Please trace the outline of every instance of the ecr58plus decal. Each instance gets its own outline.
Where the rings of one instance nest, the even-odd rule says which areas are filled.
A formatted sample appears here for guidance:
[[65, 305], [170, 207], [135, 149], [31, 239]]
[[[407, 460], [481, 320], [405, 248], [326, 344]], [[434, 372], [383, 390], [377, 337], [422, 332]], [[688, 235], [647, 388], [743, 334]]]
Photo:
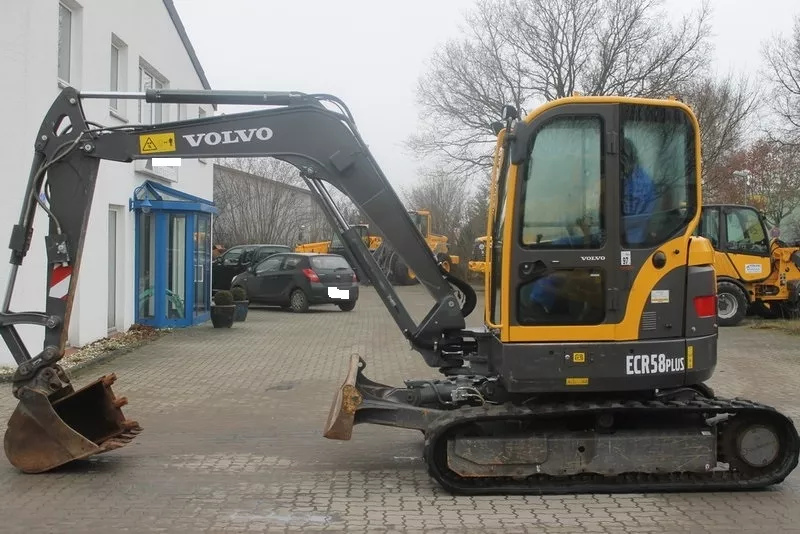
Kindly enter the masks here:
[[684, 371], [685, 367], [685, 360], [683, 356], [679, 357], [668, 357], [663, 353], [657, 354], [639, 354], [626, 356], [626, 375], [657, 374], [679, 372]]

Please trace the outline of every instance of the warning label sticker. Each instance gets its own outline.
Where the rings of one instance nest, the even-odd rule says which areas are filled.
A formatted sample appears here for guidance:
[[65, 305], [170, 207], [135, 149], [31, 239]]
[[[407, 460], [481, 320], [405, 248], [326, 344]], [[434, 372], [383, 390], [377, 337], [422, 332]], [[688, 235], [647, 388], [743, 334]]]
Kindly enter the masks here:
[[169, 133], [147, 134], [140, 135], [139, 137], [140, 153], [146, 154], [172, 152], [176, 151], [175, 134], [171, 132]]

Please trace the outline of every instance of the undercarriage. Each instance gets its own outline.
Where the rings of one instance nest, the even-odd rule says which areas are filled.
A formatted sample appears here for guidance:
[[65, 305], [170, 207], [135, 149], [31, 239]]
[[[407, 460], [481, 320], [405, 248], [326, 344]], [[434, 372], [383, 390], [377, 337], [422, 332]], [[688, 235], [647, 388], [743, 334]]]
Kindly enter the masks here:
[[612, 394], [508, 395], [493, 377], [463, 375], [435, 380], [407, 381], [404, 389], [371, 382], [363, 373], [366, 364], [358, 357], [352, 358], [347, 379], [335, 398], [324, 436], [333, 439], [350, 439], [354, 425], [365, 423], [415, 429], [424, 432], [424, 458], [429, 474], [449, 492], [461, 494], [543, 494], [753, 490], [779, 483], [797, 466], [800, 438], [791, 420], [771, 407], [747, 400], [719, 398], [705, 385], [654, 391], [636, 391]]

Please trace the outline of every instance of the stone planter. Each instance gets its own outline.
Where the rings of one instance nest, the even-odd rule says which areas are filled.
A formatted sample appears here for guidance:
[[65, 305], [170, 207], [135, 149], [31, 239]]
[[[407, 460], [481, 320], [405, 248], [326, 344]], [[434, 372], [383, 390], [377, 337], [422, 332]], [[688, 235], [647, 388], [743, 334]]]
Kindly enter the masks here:
[[235, 317], [236, 305], [215, 305], [217, 304], [211, 306], [210, 311], [211, 320], [214, 328], [228, 328], [232, 327]]
[[245, 321], [248, 313], [249, 305], [249, 300], [244, 300], [242, 301], [234, 301], [235, 308], [234, 321], [239, 322]]

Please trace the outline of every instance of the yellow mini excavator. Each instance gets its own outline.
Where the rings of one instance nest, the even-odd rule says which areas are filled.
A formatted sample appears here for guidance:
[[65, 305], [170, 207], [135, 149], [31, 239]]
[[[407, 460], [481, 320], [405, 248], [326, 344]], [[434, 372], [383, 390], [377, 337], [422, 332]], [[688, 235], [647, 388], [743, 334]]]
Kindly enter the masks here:
[[[77, 390], [60, 367], [100, 162], [127, 162], [150, 158], [274, 157], [296, 166], [359, 267], [365, 273], [409, 344], [440, 377], [407, 380], [402, 387], [379, 384], [365, 377], [365, 360], [354, 357], [341, 387], [336, 390], [323, 436], [332, 439], [350, 439], [356, 424], [373, 424], [413, 429], [424, 432], [424, 456], [430, 476], [453, 493], [524, 493], [635, 492], [754, 489], [780, 483], [797, 465], [800, 438], [790, 418], [773, 408], [751, 400], [718, 398], [706, 384], [717, 363], [716, 287], [712, 247], [707, 239], [693, 235], [700, 217], [700, 135], [692, 110], [678, 101], [604, 97], [570, 97], [544, 104], [522, 120], [511, 106], [493, 127], [497, 140], [487, 235], [485, 328], [467, 328], [464, 323], [477, 304], [474, 289], [442, 266], [375, 161], [344, 102], [330, 95], [287, 92], [151, 90], [141, 93], [80, 92], [68, 86], [55, 99], [34, 140], [34, 159], [19, 221], [12, 231], [10, 280], [0, 320], [0, 333], [19, 365], [13, 377], [13, 393], [19, 402], [5, 433], [5, 453], [22, 472], [43, 472], [76, 459], [124, 447], [142, 427], [122, 414], [123, 399], [112, 393], [113, 376], [102, 377]], [[431, 311], [416, 322], [354, 228], [350, 228], [333, 203], [328, 186], [341, 190], [378, 228], [431, 295]], [[262, 105], [266, 109], [150, 125], [101, 126], [85, 117], [82, 102], [90, 98], [130, 98], [153, 103]], [[28, 251], [38, 207], [49, 217], [46, 311], [13, 312], [8, 307], [17, 271]], [[31, 355], [15, 329], [19, 323], [44, 327], [43, 350]]]

